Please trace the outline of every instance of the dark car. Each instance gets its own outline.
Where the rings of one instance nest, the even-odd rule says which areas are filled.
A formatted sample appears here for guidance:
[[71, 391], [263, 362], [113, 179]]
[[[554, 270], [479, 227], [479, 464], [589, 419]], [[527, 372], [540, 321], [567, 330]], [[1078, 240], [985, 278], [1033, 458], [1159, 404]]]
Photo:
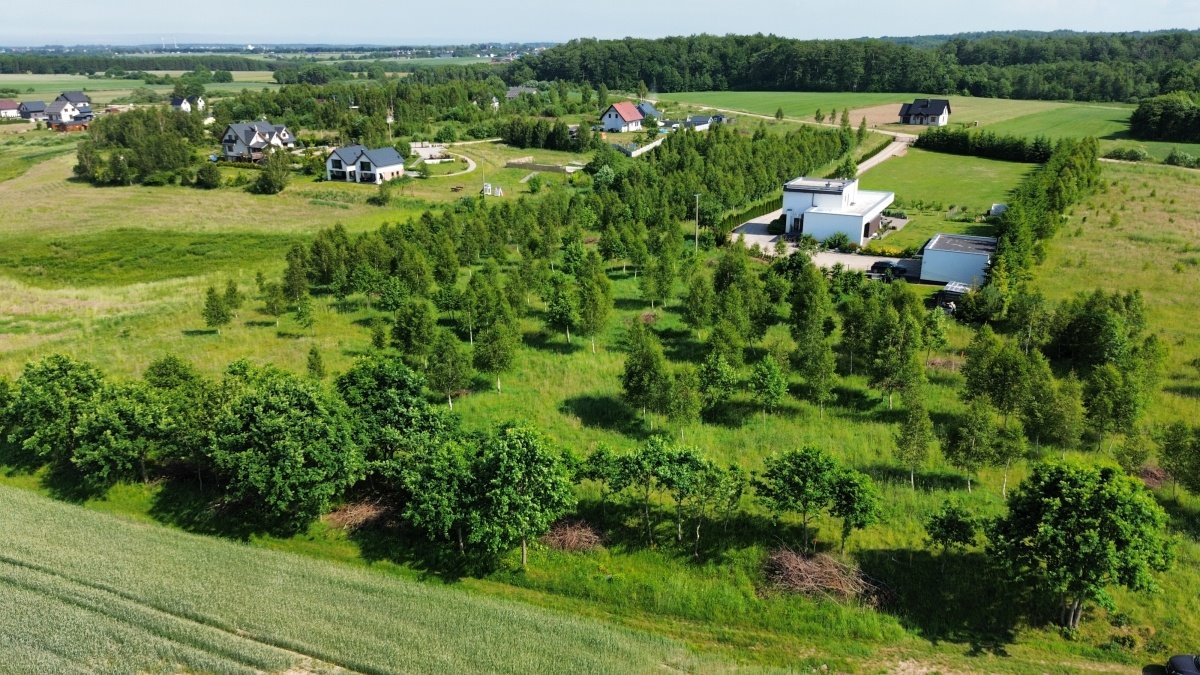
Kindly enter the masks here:
[[897, 279], [902, 279], [907, 277], [907, 269], [898, 263], [889, 261], [876, 261], [870, 268], [870, 273]]
[[1168, 675], [1200, 675], [1200, 656], [1192, 655], [1178, 655], [1170, 658], [1167, 665], [1166, 671]]

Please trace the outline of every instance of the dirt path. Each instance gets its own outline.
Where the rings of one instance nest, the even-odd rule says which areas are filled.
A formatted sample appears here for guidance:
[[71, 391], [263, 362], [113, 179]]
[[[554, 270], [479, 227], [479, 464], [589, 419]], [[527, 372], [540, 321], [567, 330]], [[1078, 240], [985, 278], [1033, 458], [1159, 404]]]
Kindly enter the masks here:
[[465, 155], [454, 153], [446, 153], [452, 156], [462, 158], [467, 164], [467, 168], [461, 171], [437, 176], [428, 176], [432, 179], [454, 177], [472, 173], [477, 169], [477, 165], [475, 161], [469, 157]]
[[879, 165], [883, 162], [893, 157], [903, 156], [911, 145], [911, 141], [896, 139], [880, 152], [859, 164], [858, 169], [858, 174], [860, 175]]

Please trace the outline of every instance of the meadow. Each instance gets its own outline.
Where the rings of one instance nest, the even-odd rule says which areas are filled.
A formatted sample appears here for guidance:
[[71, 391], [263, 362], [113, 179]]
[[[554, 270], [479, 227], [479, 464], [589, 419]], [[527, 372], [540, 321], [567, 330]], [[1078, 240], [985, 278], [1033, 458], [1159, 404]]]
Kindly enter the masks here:
[[[774, 524], [756, 515], [721, 525], [694, 561], [689, 546], [673, 543], [673, 524], [664, 516], [659, 548], [644, 547], [629, 506], [599, 503], [596, 492], [584, 489], [582, 514], [615, 534], [592, 553], [570, 554], [535, 545], [527, 573], [510, 557], [485, 576], [461, 576], [394, 526], [350, 532], [329, 518], [294, 538], [252, 537], [237, 555], [259, 556], [264, 548], [302, 554], [308, 558], [229, 559], [190, 547], [207, 541], [140, 525], [197, 559], [213, 555], [225, 570], [247, 565], [247, 581], [274, 587], [281, 564], [318, 567], [338, 560], [336, 589], [355, 588], [384, 597], [364, 624], [361, 659], [426, 640], [445, 653], [457, 653], [445, 634], [482, 632], [449, 618], [441, 630], [376, 644], [374, 616], [414, 618], [387, 596], [395, 577], [427, 580], [412, 593], [446, 582], [475, 596], [494, 596], [604, 620], [683, 642], [707, 656], [695, 657], [672, 641], [622, 647], [635, 671], [665, 664], [687, 670], [722, 669], [721, 661], [796, 668], [830, 665], [836, 670], [1038, 673], [1138, 666], [1185, 647], [1200, 625], [1192, 615], [1172, 616], [1170, 602], [1200, 587], [1195, 498], [1165, 499], [1181, 534], [1176, 569], [1161, 579], [1162, 595], [1115, 594], [1122, 616], [1095, 610], [1072, 640], [1017, 615], [1009, 591], [979, 573], [985, 563], [979, 549], [948, 557], [926, 554], [922, 520], [948, 497], [961, 499], [978, 515], [1000, 513], [1002, 472], [985, 469], [969, 494], [963, 476], [937, 455], [918, 473], [915, 491], [890, 457], [901, 414], [861, 376], [847, 376], [826, 411], [790, 397], [782, 409], [766, 417], [744, 392], [709, 422], [664, 429], [718, 461], [756, 470], [770, 453], [812, 443], [873, 476], [883, 491], [883, 520], [852, 536], [847, 551], [874, 577], [890, 585], [898, 601], [880, 609], [771, 594], [758, 579], [766, 549], [797, 540], [795, 523]], [[1, 225], [0, 275], [0, 373], [14, 377], [27, 360], [58, 350], [98, 364], [112, 377], [135, 376], [155, 357], [176, 353], [212, 376], [242, 356], [302, 372], [309, 347], [316, 346], [334, 374], [369, 347], [366, 323], [379, 313], [321, 296], [314, 329], [303, 329], [288, 315], [277, 321], [252, 300], [219, 335], [203, 329], [200, 311], [204, 287], [233, 279], [249, 291], [256, 271], [275, 278], [283, 269], [282, 249], [336, 222], [359, 232], [446, 200], [453, 179], [415, 181], [395, 208], [369, 207], [364, 200], [374, 189], [297, 180], [279, 197], [259, 197], [229, 187], [209, 192], [177, 187], [94, 188], [67, 180], [71, 161], [60, 156], [0, 184], [0, 201], [14, 214]], [[1150, 420], [1196, 419], [1200, 379], [1187, 363], [1200, 354], [1189, 291], [1197, 286], [1194, 220], [1185, 219], [1200, 203], [1197, 174], [1168, 168], [1105, 165], [1108, 190], [1078, 208], [1038, 274], [1038, 285], [1055, 300], [1090, 288], [1144, 288], [1152, 328], [1170, 339], [1170, 381], [1151, 407]], [[627, 451], [666, 423], [644, 419], [620, 400], [621, 324], [648, 311], [633, 270], [611, 265], [617, 309], [594, 354], [587, 343], [544, 329], [540, 302], [522, 323], [523, 346], [500, 394], [481, 376], [455, 405], [468, 429], [482, 429], [518, 414], [544, 430], [557, 445], [583, 455], [602, 443]], [[906, 200], [939, 201], [899, 235], [922, 236], [918, 227], [964, 225], [938, 221], [950, 204], [980, 209], [1002, 199], [1029, 166], [913, 151], [867, 173], [863, 186], [892, 190]], [[262, 634], [286, 636], [314, 624], [305, 647], [359, 622], [339, 613], [360, 600], [323, 586], [273, 607], [230, 607], [232, 601], [204, 611]], [[220, 528], [191, 518], [207, 501], [203, 495], [181, 494], [169, 484], [135, 484], [85, 502], [86, 509], [221, 534]], [[928, 404], [939, 427], [961, 412], [961, 352], [971, 335], [965, 327], [953, 326], [948, 347], [929, 370]], [[146, 569], [159, 576], [129, 585], [139, 601], [198, 603], [189, 590], [209, 581], [201, 572], [179, 573], [175, 557], [151, 557]], [[467, 185], [497, 178], [517, 198], [524, 171], [497, 168], [513, 155], [565, 160], [569, 157], [486, 144], [456, 148], [481, 163], [480, 172], [460, 178]], [[702, 349], [702, 337], [685, 326], [677, 298], [659, 311], [655, 329], [671, 339], [668, 360], [685, 362]], [[38, 560], [62, 560], [59, 575], [91, 582], [67, 536], [40, 543], [24, 533], [21, 542]], [[78, 542], [104, 536], [132, 550], [117, 526], [74, 508], [68, 517], [101, 534], [80, 534]], [[10, 470], [0, 480], [28, 491], [57, 494], [47, 475]], [[833, 548], [838, 522], [824, 517], [816, 522], [822, 547]], [[0, 501], [23, 515], [28, 495], [0, 489]], [[1111, 645], [1132, 630], [1153, 632], [1132, 650]], [[250, 645], [244, 648], [267, 664], [290, 656]], [[786, 329], [777, 325], [764, 342], [792, 345]], [[514, 662], [511, 669], [560, 670], [561, 664]], [[304, 651], [335, 664], [349, 651]], [[235, 599], [243, 589], [240, 577], [218, 587]], [[1128, 249], [1129, 264], [1114, 265], [1108, 251]], [[59, 521], [35, 521], [31, 531], [59, 530]], [[78, 618], [82, 630], [109, 630], [91, 618]], [[467, 655], [505, 648], [482, 642]], [[1171, 274], [1155, 263], [1169, 250]], [[36, 589], [49, 582], [39, 577], [21, 582]], [[303, 608], [303, 625], [287, 608]], [[557, 176], [546, 189], [566, 189]], [[48, 220], [48, 213], [85, 214]]]
[[8, 487], [0, 487], [0, 509], [5, 515], [5, 548], [0, 560], [0, 642], [7, 672], [339, 672], [447, 672], [550, 672], [625, 673], [675, 669], [720, 668], [719, 663], [697, 657], [680, 643], [569, 615], [282, 552], [269, 551], [100, 514]]
[[[147, 87], [163, 96], [169, 96], [174, 88], [170, 85], [146, 85], [142, 80], [110, 79], [94, 79], [83, 75], [57, 74], [0, 74], [0, 89], [9, 88], [18, 90], [17, 100], [44, 100], [47, 104], [64, 91], [81, 90], [88, 94], [94, 105], [104, 105], [127, 96], [136, 88]], [[210, 96], [236, 92], [246, 89], [275, 88], [279, 86], [274, 80], [270, 71], [247, 71], [234, 73], [234, 83], [211, 83], [205, 86]], [[178, 74], [182, 71], [148, 71], [158, 74]]]

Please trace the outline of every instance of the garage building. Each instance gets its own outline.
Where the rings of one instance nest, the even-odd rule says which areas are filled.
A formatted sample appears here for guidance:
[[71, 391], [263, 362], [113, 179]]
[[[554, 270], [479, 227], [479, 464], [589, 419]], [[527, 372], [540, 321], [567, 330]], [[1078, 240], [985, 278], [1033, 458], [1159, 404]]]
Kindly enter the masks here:
[[957, 282], [972, 287], [979, 287], [985, 282], [988, 268], [996, 252], [996, 238], [990, 237], [939, 233], [927, 242], [923, 250], [921, 273], [921, 281], [944, 283]]

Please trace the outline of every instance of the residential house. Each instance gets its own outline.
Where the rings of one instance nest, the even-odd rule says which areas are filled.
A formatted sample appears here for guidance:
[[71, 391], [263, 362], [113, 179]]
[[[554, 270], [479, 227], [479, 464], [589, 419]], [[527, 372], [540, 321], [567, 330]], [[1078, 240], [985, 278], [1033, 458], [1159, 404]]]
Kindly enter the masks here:
[[706, 116], [689, 116], [685, 123], [686, 127], [698, 131], [705, 131], [709, 129], [713, 122], [713, 118]]
[[202, 96], [190, 96], [188, 97], [172, 97], [171, 102], [172, 109], [187, 113], [191, 113], [192, 111], [203, 112], [206, 107], [206, 102]]
[[513, 86], [508, 88], [506, 95], [506, 100], [512, 101], [512, 100], [516, 99], [525, 94], [531, 94], [535, 95], [540, 92], [535, 88], [524, 86]]
[[378, 184], [403, 176], [404, 172], [404, 159], [395, 148], [389, 147], [370, 149], [360, 145], [339, 147], [332, 151], [326, 161], [326, 180]]
[[222, 143], [223, 153], [227, 161], [261, 161], [265, 152], [273, 148], [295, 148], [295, 136], [283, 125], [276, 125], [266, 121], [230, 124], [222, 134]]
[[910, 103], [902, 104], [900, 112], [900, 120], [902, 124], [917, 125], [944, 126], [948, 123], [951, 112], [950, 102], [945, 99], [917, 99]]
[[80, 115], [80, 110], [75, 105], [68, 101], [59, 98], [50, 104], [45, 111], [48, 121], [56, 123], [70, 122]]
[[19, 107], [19, 113], [22, 118], [33, 121], [43, 121], [47, 119], [46, 110], [47, 106], [44, 102], [40, 101], [30, 101], [22, 102]]
[[922, 254], [921, 281], [948, 283], [955, 282], [977, 288], [985, 282], [988, 269], [997, 249], [997, 240], [993, 237], [938, 233], [925, 244]]
[[612, 104], [601, 116], [601, 126], [604, 131], [615, 132], [631, 132], [641, 130], [644, 116], [631, 102], [620, 102]]
[[844, 233], [850, 241], [862, 246], [878, 232], [882, 218], [882, 213], [895, 199], [894, 193], [860, 190], [857, 179], [829, 179], [800, 177], [783, 184], [783, 213], [785, 217], [785, 232], [791, 235], [809, 235], [821, 242], [838, 233]]
[[639, 103], [635, 106], [639, 112], [643, 115], [643, 118], [648, 118], [652, 117], [656, 120], [661, 122], [665, 116], [651, 103], [643, 101]]
[[81, 91], [65, 91], [56, 98], [55, 103], [60, 101], [70, 103], [75, 109], [77, 115], [91, 115], [92, 113], [90, 106], [91, 102], [90, 97]]
[[21, 117], [19, 103], [13, 100], [5, 99], [0, 99], [0, 119], [16, 119]]

